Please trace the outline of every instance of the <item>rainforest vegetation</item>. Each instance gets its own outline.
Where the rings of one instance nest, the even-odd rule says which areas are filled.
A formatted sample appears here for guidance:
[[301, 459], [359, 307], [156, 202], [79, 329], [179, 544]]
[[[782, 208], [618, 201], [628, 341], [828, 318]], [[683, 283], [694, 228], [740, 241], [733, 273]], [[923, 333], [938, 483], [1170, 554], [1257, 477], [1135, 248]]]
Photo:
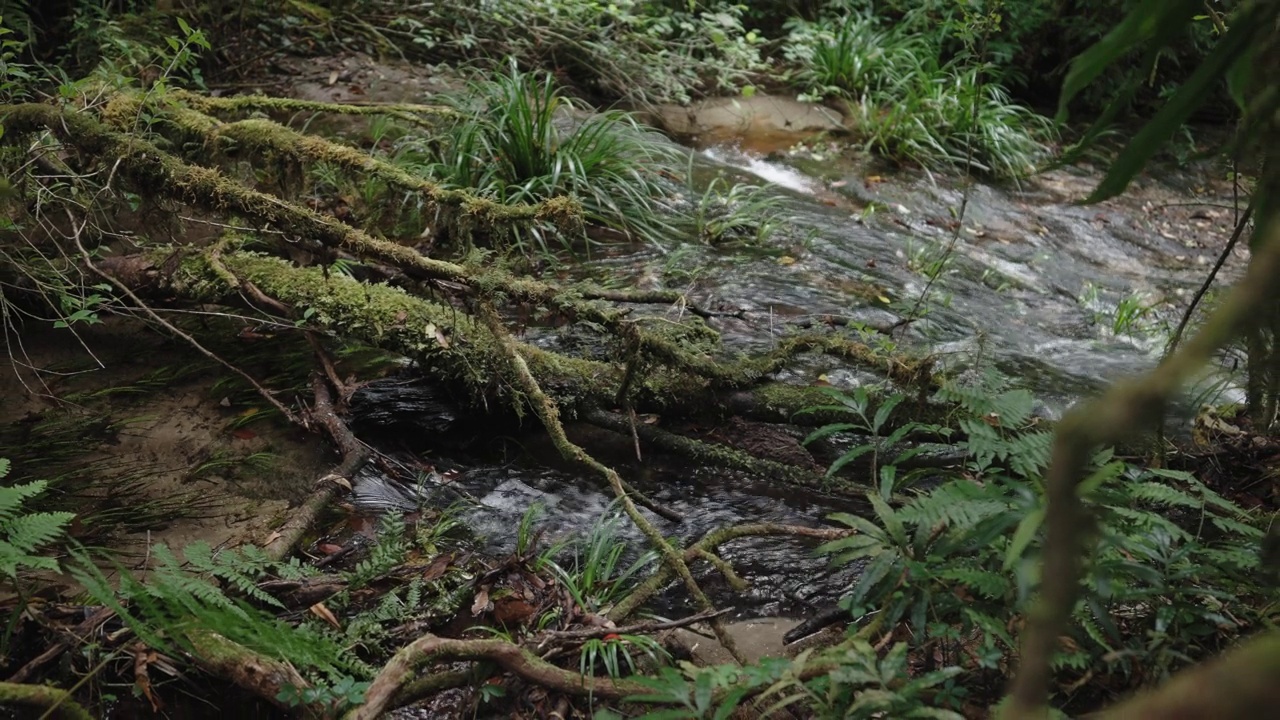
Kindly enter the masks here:
[[[1280, 705], [1280, 295], [1280, 35], [1280, 5], [1270, 0], [479, 0], [0, 0], [0, 307], [7, 361], [0, 390], [0, 700], [8, 717], [1119, 718], [1255, 718]], [[785, 640], [763, 650], [748, 629], [759, 616], [791, 618]]]

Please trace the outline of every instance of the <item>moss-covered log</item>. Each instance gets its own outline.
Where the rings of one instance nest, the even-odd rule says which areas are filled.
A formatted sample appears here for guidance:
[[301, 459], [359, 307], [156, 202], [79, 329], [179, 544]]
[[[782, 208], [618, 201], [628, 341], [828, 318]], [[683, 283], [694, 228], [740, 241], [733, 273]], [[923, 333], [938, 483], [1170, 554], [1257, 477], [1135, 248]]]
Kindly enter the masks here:
[[33, 716], [54, 718], [60, 720], [91, 720], [93, 716], [72, 699], [68, 692], [51, 686], [41, 685], [0, 682], [0, 706], [11, 708], [17, 707], [30, 709]]
[[[241, 185], [213, 168], [189, 163], [130, 133], [127, 121], [144, 109], [137, 94], [121, 94], [105, 105], [102, 121], [89, 112], [38, 104], [0, 107], [8, 139], [47, 131], [74, 150], [68, 161], [89, 168], [112, 159], [111, 178], [148, 197], [171, 200], [280, 231], [309, 247], [340, 249], [406, 272], [411, 290], [364, 282], [240, 250], [235, 240], [223, 240], [210, 249], [112, 258], [99, 266], [129, 287], [192, 303], [240, 303], [246, 294], [269, 313], [287, 312], [302, 325], [413, 357], [427, 373], [461, 391], [478, 406], [499, 405], [520, 414], [529, 407], [523, 393], [501, 379], [504, 366], [492, 333], [469, 315], [476, 302], [540, 308], [601, 327], [621, 355], [616, 363], [582, 359], [519, 343], [519, 353], [538, 383], [567, 417], [620, 406], [647, 412], [689, 415], [769, 414], [774, 421], [794, 422], [802, 409], [828, 401], [819, 391], [764, 382], [803, 352], [825, 353], [875, 368], [900, 382], [927, 388], [935, 382], [928, 363], [890, 355], [838, 334], [803, 334], [784, 339], [769, 353], [725, 361], [717, 334], [697, 316], [680, 323], [653, 322], [593, 297], [625, 302], [631, 295], [551, 284], [472, 258], [462, 264], [431, 258], [293, 202]], [[435, 186], [356, 150], [258, 119], [228, 124], [177, 101], [146, 107], [184, 132], [215, 142], [228, 136], [274, 153], [311, 161], [328, 160], [432, 196], [435, 202], [490, 224], [533, 218], [550, 209], [495, 208], [459, 191], [438, 192]], [[664, 449], [693, 454], [696, 459], [798, 484], [813, 485], [820, 480], [809, 471], [753, 458], [725, 447], [692, 442], [663, 442]], [[429, 299], [412, 293], [416, 281], [438, 289]], [[205, 111], [209, 105], [178, 95]]]
[[[110, 257], [97, 266], [129, 287], [150, 298], [178, 298], [191, 303], [240, 304], [239, 282], [249, 282], [268, 296], [295, 310], [301, 326], [387, 349], [414, 359], [422, 370], [469, 397], [476, 406], [505, 407], [519, 414], [527, 408], [521, 395], [500, 380], [504, 365], [491, 334], [466, 313], [383, 284], [368, 284], [316, 268], [301, 268], [276, 258], [243, 252], [221, 255], [216, 263], [203, 251]], [[566, 356], [519, 342], [519, 352], [541, 384], [569, 416], [583, 416], [626, 433], [599, 410], [612, 407], [626, 372], [622, 365]], [[795, 415], [802, 406], [780, 407], [771, 384], [754, 390], [723, 389], [707, 377], [689, 371], [645, 374], [632, 383], [631, 402], [640, 412], [697, 412], [719, 415], [731, 413], [733, 404], [745, 404], [744, 395], [760, 394], [757, 404], [766, 404], [781, 415]], [[798, 485], [815, 486], [823, 480], [811, 470], [755, 458], [723, 446], [654, 433], [644, 427], [642, 441], [660, 450], [692, 455], [711, 464], [738, 469]], [[818, 394], [803, 392], [778, 396], [811, 403], [823, 400]], [[237, 280], [228, 283], [221, 271], [229, 271]]]
[[[129, 286], [155, 297], [175, 295], [187, 301], [240, 304], [238, 283], [228, 283], [221, 274], [220, 264], [239, 280], [251, 283], [266, 295], [294, 309], [302, 325], [412, 357], [443, 380], [466, 389], [474, 400], [491, 400], [505, 391], [495, 385], [494, 345], [490, 334], [465, 312], [452, 305], [429, 300], [385, 284], [369, 284], [316, 268], [301, 268], [277, 258], [247, 252], [221, 253], [217, 265], [202, 251], [111, 257], [98, 265]], [[819, 390], [769, 382], [752, 388], [750, 381], [803, 351], [842, 348], [842, 339], [819, 340], [799, 338], [762, 357], [718, 365], [707, 358], [682, 371], [641, 373], [631, 383], [631, 403], [643, 412], [690, 411], [722, 415], [745, 413], [783, 422], [797, 421], [801, 410], [831, 400]], [[567, 412], [613, 406], [625, 375], [624, 365], [566, 356], [521, 342], [520, 351], [541, 383]]]
[[[448, 228], [452, 233], [467, 237], [474, 231], [505, 237], [522, 225], [537, 222], [551, 223], [565, 229], [580, 228], [582, 221], [581, 209], [571, 197], [557, 197], [535, 204], [505, 204], [481, 197], [465, 190], [445, 187], [348, 145], [298, 131], [267, 119], [252, 118], [226, 123], [179, 103], [143, 105], [142, 96], [122, 93], [115, 96], [103, 112], [103, 120], [116, 131], [128, 132], [142, 110], [165, 118], [185, 136], [185, 141], [196, 140], [216, 150], [230, 147], [249, 152], [251, 156], [264, 159], [282, 159], [311, 164], [326, 163], [344, 168], [350, 173], [374, 177], [392, 186], [421, 196], [436, 225]], [[196, 97], [184, 93], [183, 98]]]
[[618, 335], [627, 337], [634, 351], [656, 364], [695, 373], [722, 387], [750, 387], [803, 352], [820, 352], [845, 358], [873, 368], [903, 384], [933, 383], [928, 363], [880, 352], [862, 343], [841, 336], [809, 334], [788, 338], [767, 355], [727, 363], [687, 347], [682, 341], [695, 336], [713, 344], [719, 337], [699, 323], [681, 325], [674, 333], [640, 328], [622, 312], [583, 299], [582, 292], [510, 273], [497, 266], [455, 263], [426, 257], [411, 248], [377, 238], [364, 231], [291, 202], [244, 187], [213, 169], [186, 163], [146, 141], [114, 130], [85, 112], [67, 111], [44, 104], [0, 106], [0, 114], [10, 135], [48, 130], [70, 145], [96, 158], [115, 158], [122, 176], [139, 192], [149, 196], [169, 198], [217, 213], [235, 213], [309, 242], [387, 263], [414, 277], [459, 283], [474, 295], [491, 298], [498, 293], [508, 301], [544, 306], [572, 317], [591, 321]]

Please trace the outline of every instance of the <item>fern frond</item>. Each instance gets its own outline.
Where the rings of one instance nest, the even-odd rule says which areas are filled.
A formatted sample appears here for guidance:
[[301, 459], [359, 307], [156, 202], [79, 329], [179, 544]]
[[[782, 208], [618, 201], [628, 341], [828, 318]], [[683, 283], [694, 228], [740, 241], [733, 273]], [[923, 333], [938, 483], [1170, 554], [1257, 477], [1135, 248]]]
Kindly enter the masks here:
[[936, 574], [940, 579], [949, 580], [969, 587], [980, 595], [992, 599], [1002, 599], [1012, 587], [1008, 577], [999, 573], [974, 567], [950, 567], [942, 570]]
[[45, 492], [48, 485], [47, 481], [40, 480], [24, 484], [0, 487], [0, 523], [6, 522], [22, 513], [25, 502], [30, 499], [38, 496]]
[[1165, 507], [1179, 507], [1198, 508], [1203, 506], [1203, 501], [1180, 489], [1166, 484], [1149, 481], [1145, 482], [1137, 481], [1128, 484], [1127, 493], [1136, 500]]
[[897, 513], [903, 522], [934, 528], [941, 524], [953, 530], [962, 531], [971, 529], [984, 520], [1006, 511], [1011, 505], [1000, 488], [994, 484], [981, 486], [966, 480], [956, 480], [937, 487], [927, 494], [919, 495], [904, 505]]
[[0, 535], [12, 546], [22, 551], [29, 553], [59, 538], [63, 533], [66, 525], [74, 518], [74, 514], [69, 512], [43, 512], [22, 515], [0, 524]]

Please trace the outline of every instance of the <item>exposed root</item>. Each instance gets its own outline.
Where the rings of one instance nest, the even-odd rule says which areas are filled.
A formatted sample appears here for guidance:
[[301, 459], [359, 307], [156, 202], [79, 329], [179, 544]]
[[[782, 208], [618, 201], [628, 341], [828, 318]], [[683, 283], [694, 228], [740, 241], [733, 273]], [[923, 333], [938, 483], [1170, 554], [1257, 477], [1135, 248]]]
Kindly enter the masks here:
[[634, 681], [592, 677], [554, 666], [521, 647], [504, 640], [492, 639], [463, 640], [443, 638], [428, 633], [400, 650], [381, 670], [366, 692], [364, 703], [347, 714], [345, 720], [374, 720], [380, 717], [419, 667], [430, 661], [447, 659], [486, 660], [497, 664], [506, 670], [546, 688], [570, 694], [615, 699], [648, 692], [647, 687]]
[[341, 454], [341, 460], [327, 475], [319, 480], [311, 497], [300, 507], [292, 511], [289, 518], [263, 545], [264, 552], [270, 557], [277, 560], [284, 558], [294, 549], [324, 511], [329, 507], [340, 488], [349, 488], [351, 479], [371, 454], [367, 446], [359, 442], [335, 411], [330, 391], [323, 377], [317, 374], [312, 377], [313, 406], [308, 418], [323, 428], [334, 442]]
[[294, 668], [286, 663], [266, 657], [214, 633], [198, 632], [188, 634], [188, 638], [196, 651], [194, 660], [203, 670], [216, 677], [225, 679], [282, 709], [290, 709], [279, 697], [285, 687], [304, 688], [311, 686]]
[[469, 670], [432, 673], [404, 683], [388, 705], [393, 709], [406, 706], [445, 690], [466, 686], [476, 686], [485, 677], [477, 671], [477, 667], [473, 665]]
[[57, 658], [73, 646], [87, 644], [89, 636], [97, 632], [103, 624], [115, 614], [112, 609], [103, 607], [99, 609], [69, 631], [61, 638], [52, 644], [42, 653], [21, 667], [6, 680], [10, 683], [22, 683], [30, 679], [35, 671]]

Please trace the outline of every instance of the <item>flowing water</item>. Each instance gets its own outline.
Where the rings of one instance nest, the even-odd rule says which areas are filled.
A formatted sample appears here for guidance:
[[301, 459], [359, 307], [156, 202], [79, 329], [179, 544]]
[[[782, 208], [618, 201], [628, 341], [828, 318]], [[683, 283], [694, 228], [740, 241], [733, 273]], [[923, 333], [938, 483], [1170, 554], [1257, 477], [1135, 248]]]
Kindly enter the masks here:
[[[1143, 180], [1131, 196], [1098, 206], [1077, 205], [1101, 176], [1068, 168], [1041, 175], [1019, 190], [976, 184], [969, 190], [959, 237], [926, 302], [927, 314], [900, 338], [906, 346], [937, 353], [944, 361], [959, 364], [992, 363], [1015, 383], [1032, 389], [1054, 413], [1114, 380], [1153, 367], [1180, 312], [1200, 284], [1231, 230], [1229, 211], [1212, 206], [1229, 201], [1207, 194], [1202, 176], [1165, 172], [1161, 181]], [[705, 169], [727, 173], [731, 179], [770, 184], [783, 199], [788, 229], [770, 241], [782, 257], [710, 249], [666, 261], [688, 276], [690, 266], [701, 272], [688, 293], [695, 302], [743, 311], [743, 319], [718, 322], [730, 345], [757, 350], [790, 331], [795, 320], [830, 315], [886, 328], [911, 309], [927, 285], [929, 265], [945, 255], [965, 193], [918, 173], [882, 179], [862, 168], [803, 157], [800, 164], [813, 174], [731, 148], [713, 147], [701, 151]], [[625, 261], [614, 261], [612, 272], [625, 271]]]
[[[1169, 173], [1160, 181], [1146, 180], [1130, 198], [1103, 206], [1076, 206], [1099, 176], [1074, 170], [1056, 170], [1017, 190], [975, 184], [967, 194], [921, 174], [898, 174], [888, 180], [811, 153], [790, 165], [721, 145], [696, 152], [698, 173], [766, 185], [779, 196], [788, 221], [763, 251], [689, 245], [676, 251], [639, 250], [593, 259], [581, 273], [630, 287], [682, 287], [699, 306], [740, 312], [712, 320], [731, 350], [763, 350], [803, 320], [834, 316], [886, 328], [908, 311], [929, 282], [925, 272], [951, 242], [959, 206], [966, 205], [954, 249], [930, 291], [927, 314], [899, 339], [906, 347], [935, 353], [950, 366], [993, 365], [1017, 384], [1036, 391], [1050, 416], [1116, 378], [1149, 369], [1158, 359], [1168, 327], [1202, 279], [1229, 232], [1229, 222], [1183, 202], [1209, 202], [1196, 177]], [[373, 508], [462, 501], [466, 520], [495, 552], [510, 551], [521, 515], [534, 503], [545, 507], [541, 524], [547, 538], [576, 536], [608, 512], [612, 494], [579, 473], [526, 463], [505, 467], [482, 466], [465, 470], [444, 489], [431, 483], [420, 489], [396, 488], [374, 473], [357, 483], [357, 505]], [[685, 516], [679, 523], [654, 519], [665, 534], [691, 538], [727, 524], [764, 521], [816, 525], [832, 511], [851, 509], [840, 500], [784, 489], [746, 477], [611, 458], [642, 489]], [[732, 542], [722, 553], [753, 586], [743, 597], [707, 578], [716, 600], [752, 615], [804, 613], [832, 599], [848, 586], [852, 570], [832, 571], [803, 543], [770, 538]], [[865, 372], [822, 359], [807, 359], [780, 377], [806, 383], [823, 373], [836, 385], [877, 380]], [[555, 343], [554, 334], [530, 332], [534, 342]], [[635, 529], [622, 530], [637, 548], [644, 544]]]

